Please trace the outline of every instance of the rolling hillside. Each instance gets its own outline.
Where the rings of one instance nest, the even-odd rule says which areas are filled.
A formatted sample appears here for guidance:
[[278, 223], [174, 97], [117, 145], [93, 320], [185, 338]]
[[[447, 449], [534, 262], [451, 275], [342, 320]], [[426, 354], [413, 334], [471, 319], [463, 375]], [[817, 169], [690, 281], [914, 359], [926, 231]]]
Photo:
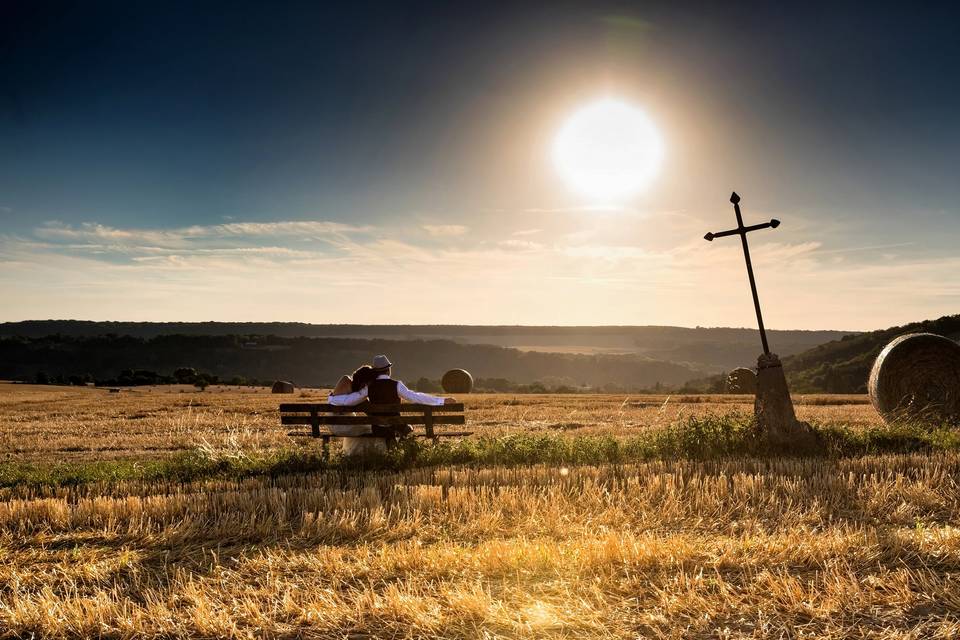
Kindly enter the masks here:
[[[54, 335], [66, 337], [129, 336], [147, 339], [165, 335], [203, 336], [252, 335], [292, 338], [331, 338], [406, 341], [450, 341], [464, 345], [487, 345], [512, 348], [525, 352], [541, 352], [580, 355], [630, 356], [676, 364], [706, 375], [718, 373], [755, 362], [760, 342], [756, 329], [734, 328], [647, 326], [479, 326], [457, 325], [331, 325], [296, 323], [238, 323], [104, 322], [65, 320], [38, 320], [0, 324], [0, 336], [38, 338]], [[850, 332], [827, 331], [770, 330], [770, 339], [782, 356], [798, 354], [818, 345], [841, 338]]]
[[792, 390], [798, 392], [865, 393], [870, 370], [877, 356], [886, 344], [894, 338], [903, 334], [924, 332], [937, 334], [956, 340], [960, 337], [960, 315], [954, 315], [846, 337], [823, 344], [799, 354], [784, 358], [783, 362]]
[[517, 383], [541, 382], [547, 385], [632, 390], [657, 387], [676, 388], [691, 378], [702, 377], [704, 373], [681, 364], [659, 361], [636, 355], [591, 355], [529, 352], [489, 345], [460, 344], [447, 340], [402, 340], [323, 338], [288, 338], [272, 336], [192, 336], [175, 335], [146, 338], [127, 336], [77, 337], [56, 335], [39, 338], [17, 337], [0, 338], [0, 379], [37, 380], [41, 372], [48, 377], [80, 376], [85, 379], [104, 380], [115, 378], [126, 370], [146, 370], [169, 376], [178, 367], [191, 367], [227, 380], [238, 377], [261, 380], [289, 379], [301, 386], [331, 386], [340, 376], [371, 360], [374, 354], [387, 353], [396, 364], [396, 375], [412, 383], [422, 377], [437, 381], [448, 368], [464, 367], [479, 378], [502, 378]]

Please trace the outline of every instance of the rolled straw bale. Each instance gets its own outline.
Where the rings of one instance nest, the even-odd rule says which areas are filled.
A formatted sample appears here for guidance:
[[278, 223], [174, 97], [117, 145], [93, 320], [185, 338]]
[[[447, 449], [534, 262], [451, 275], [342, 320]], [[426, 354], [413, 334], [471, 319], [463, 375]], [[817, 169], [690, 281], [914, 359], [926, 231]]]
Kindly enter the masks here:
[[278, 380], [273, 383], [272, 388], [272, 393], [277, 394], [291, 394], [295, 392], [295, 385], [291, 382]]
[[749, 368], [741, 367], [731, 371], [726, 380], [727, 391], [730, 393], [755, 394], [757, 389], [757, 376], [756, 372]]
[[444, 391], [448, 393], [471, 393], [473, 385], [473, 379], [471, 374], [465, 370], [461, 369], [453, 369], [446, 372], [441, 379], [441, 385]]
[[886, 421], [898, 419], [919, 419], [936, 422], [957, 422], [960, 417], [960, 345], [945, 337], [927, 333], [917, 333], [897, 337], [882, 350], [874, 363], [869, 379], [869, 395], [874, 406]]

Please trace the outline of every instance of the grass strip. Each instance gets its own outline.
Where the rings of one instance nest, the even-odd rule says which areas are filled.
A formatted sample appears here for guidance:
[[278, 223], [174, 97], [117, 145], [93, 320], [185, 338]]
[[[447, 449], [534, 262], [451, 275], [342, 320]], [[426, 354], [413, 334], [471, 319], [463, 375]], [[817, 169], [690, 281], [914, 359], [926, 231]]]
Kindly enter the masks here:
[[52, 463], [8, 461], [0, 463], [0, 487], [34, 486], [59, 487], [133, 480], [183, 483], [212, 478], [240, 479], [257, 476], [277, 476], [326, 470], [388, 470], [445, 465], [510, 466], [540, 464], [568, 465], [633, 463], [659, 459], [709, 460], [736, 457], [775, 457], [795, 455], [837, 457], [960, 450], [960, 432], [944, 427], [933, 428], [919, 424], [895, 424], [856, 429], [843, 425], [813, 425], [822, 443], [816, 451], [797, 451], [771, 448], [748, 414], [727, 414], [691, 417], [664, 428], [625, 436], [599, 435], [517, 434], [499, 437], [480, 437], [436, 444], [420, 440], [410, 440], [383, 456], [358, 460], [335, 455], [325, 461], [316, 447], [253, 451], [221, 455], [207, 450], [193, 450], [154, 460], [119, 460]]

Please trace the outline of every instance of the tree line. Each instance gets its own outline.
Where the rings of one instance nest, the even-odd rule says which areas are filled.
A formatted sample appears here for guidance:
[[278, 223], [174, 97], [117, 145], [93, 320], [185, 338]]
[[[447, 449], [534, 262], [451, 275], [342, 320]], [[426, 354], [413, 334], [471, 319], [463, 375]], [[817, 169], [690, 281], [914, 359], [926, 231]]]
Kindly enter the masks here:
[[291, 380], [299, 386], [330, 386], [378, 353], [387, 353], [395, 363], [395, 376], [406, 381], [437, 380], [450, 368], [464, 368], [473, 374], [476, 381], [486, 380], [488, 389], [517, 392], [558, 389], [599, 389], [636, 390], [659, 386], [672, 390], [704, 374], [686, 365], [652, 360], [636, 355], [589, 355], [531, 352], [488, 345], [462, 344], [447, 340], [394, 340], [330, 338], [293, 338], [253, 335], [203, 336], [169, 335], [144, 338], [111, 334], [91, 337], [54, 334], [38, 338], [18, 336], [0, 338], [0, 378], [35, 382], [41, 372], [47, 381], [120, 385], [135, 384], [161, 384], [176, 380], [175, 370], [189, 367], [220, 383], [264, 384], [277, 380]]

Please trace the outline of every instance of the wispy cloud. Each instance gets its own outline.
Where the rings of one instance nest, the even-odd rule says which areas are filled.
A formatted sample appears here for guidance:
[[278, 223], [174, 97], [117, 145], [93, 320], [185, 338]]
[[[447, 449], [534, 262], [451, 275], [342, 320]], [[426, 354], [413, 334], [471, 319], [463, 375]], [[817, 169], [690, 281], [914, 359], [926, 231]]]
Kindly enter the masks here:
[[[511, 228], [428, 225], [413, 229], [344, 224], [327, 221], [237, 222], [170, 229], [119, 228], [93, 222], [76, 225], [48, 222], [26, 236], [0, 236], [0, 298], [17, 301], [3, 318], [52, 317], [134, 318], [147, 319], [285, 319], [306, 317], [319, 322], [439, 322], [474, 323], [751, 325], [753, 317], [739, 241], [706, 243], [695, 220], [678, 220], [676, 225], [623, 225], [619, 219], [605, 217], [577, 233], [568, 225]], [[877, 327], [940, 314], [960, 305], [960, 284], [953, 284], [952, 274], [960, 270], [960, 258], [926, 253], [923, 259], [880, 256], [890, 245], [824, 250], [819, 241], [775, 242], [771, 234], [751, 245], [765, 316], [772, 327]]]
[[576, 258], [584, 258], [601, 259], [609, 261], [617, 261], [635, 259], [645, 259], [651, 256], [650, 252], [638, 247], [589, 244], [591, 245], [580, 245], [564, 247], [562, 250], [565, 255]]
[[750, 253], [759, 257], [769, 262], [776, 262], [787, 261], [801, 257], [809, 256], [820, 249], [823, 243], [811, 241], [800, 243], [784, 243], [770, 242], [758, 244], [751, 248]]
[[238, 222], [203, 226], [199, 225], [165, 230], [157, 229], [117, 228], [93, 222], [83, 223], [77, 226], [51, 221], [36, 229], [34, 233], [37, 237], [53, 240], [100, 240], [161, 246], [184, 246], [189, 240], [234, 238], [246, 236], [298, 236], [341, 236], [354, 233], [369, 233], [373, 228], [369, 226], [357, 226], [327, 221]]
[[636, 209], [622, 205], [612, 204], [596, 204], [594, 205], [587, 205], [566, 207], [544, 208], [533, 207], [522, 209], [522, 213], [539, 214], [589, 213], [630, 213], [635, 214], [640, 212]]
[[901, 242], [903, 243], [883, 244], [876, 245], [834, 249], [828, 250], [818, 250], [818, 254], [837, 254], [852, 253], [881, 250], [895, 248], [900, 248], [912, 246], [916, 243], [910, 242]]
[[355, 237], [367, 237], [375, 228], [324, 221], [239, 222], [211, 225], [198, 225], [171, 229], [119, 228], [92, 222], [72, 226], [54, 221], [35, 228], [31, 241], [17, 240], [21, 247], [31, 246], [34, 251], [66, 254], [114, 263], [133, 262], [142, 264], [152, 261], [157, 264], [163, 259], [169, 264], [186, 264], [191, 257], [210, 256], [233, 257], [245, 260], [257, 259], [290, 260], [312, 257], [324, 252], [334, 251], [353, 242]]
[[445, 224], [440, 225], [434, 224], [425, 224], [421, 226], [430, 236], [437, 237], [451, 237], [462, 236], [466, 234], [470, 231], [469, 227], [463, 225]]
[[544, 248], [543, 244], [537, 242], [515, 238], [499, 241], [498, 246], [503, 247], [509, 250], [518, 251], [538, 251]]
[[359, 226], [327, 221], [280, 221], [278, 222], [248, 222], [230, 223], [205, 227], [190, 227], [183, 230], [196, 236], [251, 235], [265, 236], [336, 235], [362, 233], [369, 233], [375, 228], [368, 225]]

